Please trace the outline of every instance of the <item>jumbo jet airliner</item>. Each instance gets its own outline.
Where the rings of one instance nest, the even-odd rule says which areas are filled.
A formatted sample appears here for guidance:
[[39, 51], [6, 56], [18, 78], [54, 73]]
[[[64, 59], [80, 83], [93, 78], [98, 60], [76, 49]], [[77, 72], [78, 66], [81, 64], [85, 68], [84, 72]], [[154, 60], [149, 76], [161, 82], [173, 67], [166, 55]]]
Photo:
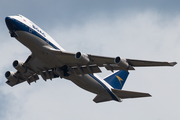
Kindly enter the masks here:
[[[174, 66], [177, 62], [162, 62], [150, 61], [127, 59], [123, 59], [118, 56], [116, 57], [108, 57], [86, 54], [81, 52], [73, 53], [65, 51], [63, 48], [44, 31], [31, 21], [25, 17], [21, 15], [14, 16], [10, 16], [5, 18], [6, 24], [9, 30], [10, 36], [15, 38], [24, 45], [33, 53], [29, 56], [25, 62], [21, 62], [16, 59], [13, 63], [13, 67], [18, 71], [14, 72], [8, 71], [4, 74], [7, 79], [7, 85], [14, 86], [21, 83], [25, 81], [29, 84], [38, 80], [40, 75], [45, 81], [48, 79], [59, 78], [57, 77], [64, 78], [70, 80], [80, 87], [90, 92], [97, 94], [97, 96], [92, 100], [97, 103], [102, 102], [113, 100], [120, 102], [124, 99], [128, 98], [147, 97], [151, 96], [150, 94], [130, 91], [121, 90], [129, 74], [128, 70], [135, 70], [134, 67], [153, 66]], [[100, 67], [104, 67], [108, 70], [110, 70], [114, 73], [103, 79], [99, 78], [95, 73], [101, 72]]]

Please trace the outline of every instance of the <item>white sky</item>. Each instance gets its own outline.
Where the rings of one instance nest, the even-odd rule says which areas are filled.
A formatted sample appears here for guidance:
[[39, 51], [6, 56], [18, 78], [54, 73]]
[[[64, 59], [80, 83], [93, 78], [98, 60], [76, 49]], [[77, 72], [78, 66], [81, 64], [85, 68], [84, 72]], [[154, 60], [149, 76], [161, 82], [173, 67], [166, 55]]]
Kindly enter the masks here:
[[[30, 86], [25, 82], [14, 87], [7, 86], [4, 74], [7, 70], [15, 71], [11, 64], [15, 60], [25, 61], [31, 52], [15, 39], [10, 37], [4, 20], [6, 16], [20, 14], [24, 15], [48, 33], [65, 49], [72, 52], [80, 51], [86, 53], [114, 57], [119, 56], [125, 58], [164, 61], [180, 61], [180, 9], [178, 0], [173, 0], [169, 1], [163, 0], [156, 1], [130, 0], [123, 1], [117, 0], [110, 1], [106, 0], [91, 0], [87, 1], [79, 0], [74, 1], [70, 0], [63, 1], [41, 0], [38, 1], [34, 0], [30, 1], [16, 0], [16, 2], [11, 0], [5, 0], [0, 2], [0, 30], [1, 36], [0, 52], [1, 58], [0, 63], [0, 120], [30, 120], [34, 119], [53, 120], [61, 119], [70, 120], [75, 119], [84, 120], [101, 119], [105, 120], [114, 119], [133, 120], [131, 119], [146, 120], [179, 120], [180, 98], [179, 92], [180, 90], [179, 83], [180, 85], [179, 74], [180, 68], [178, 64], [174, 67], [160, 67], [138, 68], [134, 71], [130, 71], [130, 74], [125, 84], [123, 89], [149, 93], [153, 96], [149, 98], [132, 99], [126, 100], [120, 103], [114, 101], [97, 104], [92, 101], [95, 95], [80, 88], [71, 82], [60, 78], [45, 82], [41, 79]], [[102, 78], [110, 74], [104, 68], [103, 73], [99, 74]]]

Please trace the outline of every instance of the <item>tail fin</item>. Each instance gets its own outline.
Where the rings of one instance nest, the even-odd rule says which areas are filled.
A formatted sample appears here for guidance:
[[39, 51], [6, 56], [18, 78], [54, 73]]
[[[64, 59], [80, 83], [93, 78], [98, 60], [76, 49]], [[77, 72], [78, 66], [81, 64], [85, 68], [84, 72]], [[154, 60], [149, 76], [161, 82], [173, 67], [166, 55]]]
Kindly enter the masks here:
[[124, 70], [121, 70], [105, 78], [104, 80], [108, 83], [115, 89], [120, 89], [121, 90], [129, 74], [130, 73]]

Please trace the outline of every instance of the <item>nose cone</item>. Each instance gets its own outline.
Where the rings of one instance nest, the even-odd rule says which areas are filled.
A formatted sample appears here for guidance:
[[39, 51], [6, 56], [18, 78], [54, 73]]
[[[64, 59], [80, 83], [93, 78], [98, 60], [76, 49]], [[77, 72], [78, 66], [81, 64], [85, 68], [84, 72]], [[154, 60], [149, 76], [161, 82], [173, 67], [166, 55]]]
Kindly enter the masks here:
[[13, 21], [11, 17], [6, 17], [5, 20], [7, 26], [10, 31], [14, 30], [14, 28]]
[[23, 29], [23, 23], [20, 22], [16, 17], [17, 16], [8, 16], [10, 17], [6, 17], [5, 20], [7, 26], [10, 31], [16, 30], [14, 31], [21, 30]]

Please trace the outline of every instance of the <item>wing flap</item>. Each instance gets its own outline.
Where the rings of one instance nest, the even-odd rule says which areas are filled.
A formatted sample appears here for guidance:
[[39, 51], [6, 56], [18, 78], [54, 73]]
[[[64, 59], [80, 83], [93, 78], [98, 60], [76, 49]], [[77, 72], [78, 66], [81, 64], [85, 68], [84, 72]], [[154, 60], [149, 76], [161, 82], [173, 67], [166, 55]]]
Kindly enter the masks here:
[[112, 89], [113, 93], [114, 93], [119, 97], [123, 99], [132, 98], [145, 97], [150, 97], [152, 96], [148, 93], [144, 93], [131, 91], [120, 90], [116, 89]]
[[90, 65], [92, 66], [87, 65], [85, 66], [75, 66], [72, 68], [70, 68], [74, 71], [72, 72], [76, 72], [74, 73], [78, 75], [83, 74], [87, 74], [100, 73], [101, 71], [98, 66], [94, 65], [95, 66]]
[[[104, 67], [108, 70], [112, 70], [110, 71], [117, 70], [123, 70], [125, 69], [116, 64], [104, 64]], [[128, 71], [129, 70], [136, 70], [132, 67], [129, 67]]]

